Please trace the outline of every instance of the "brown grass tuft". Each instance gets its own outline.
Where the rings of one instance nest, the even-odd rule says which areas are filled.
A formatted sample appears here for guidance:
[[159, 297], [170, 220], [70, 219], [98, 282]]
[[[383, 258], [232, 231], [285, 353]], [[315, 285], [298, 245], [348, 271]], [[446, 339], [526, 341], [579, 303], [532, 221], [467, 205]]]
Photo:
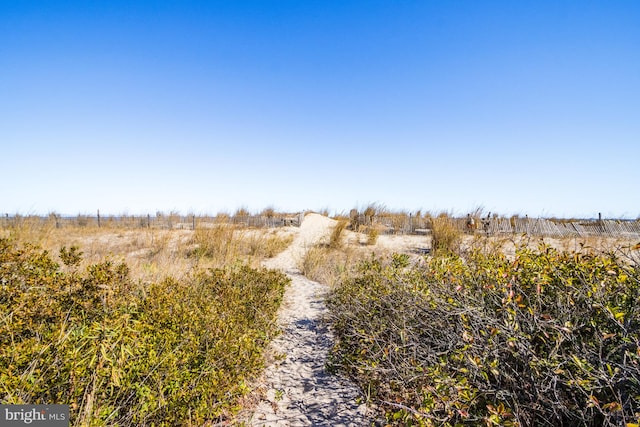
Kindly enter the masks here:
[[459, 253], [462, 239], [462, 233], [453, 217], [445, 213], [442, 213], [431, 220], [432, 238], [432, 247], [434, 252], [440, 252]]
[[347, 220], [339, 220], [334, 227], [331, 233], [329, 241], [329, 247], [333, 249], [339, 249], [343, 244], [343, 233], [349, 223]]

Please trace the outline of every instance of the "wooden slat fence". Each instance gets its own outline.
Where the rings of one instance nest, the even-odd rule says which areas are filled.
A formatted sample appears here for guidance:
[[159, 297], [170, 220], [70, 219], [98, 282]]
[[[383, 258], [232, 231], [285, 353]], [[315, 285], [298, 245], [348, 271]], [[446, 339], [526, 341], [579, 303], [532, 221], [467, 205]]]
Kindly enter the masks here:
[[[265, 227], [300, 226], [304, 217], [304, 213], [287, 214], [238, 216], [151, 215], [143, 216], [90, 216], [62, 217], [57, 215], [41, 216], [10, 216], [6, 214], [0, 218], [0, 227], [30, 226], [41, 227], [64, 227], [69, 226], [92, 227], [110, 227], [168, 229], [188, 229], [212, 227], [216, 224], [227, 223], [250, 227]], [[582, 237], [593, 236], [623, 238], [640, 238], [640, 220], [617, 220], [613, 219], [595, 220], [557, 221], [542, 218], [514, 217], [510, 218], [495, 217], [491, 218], [476, 218], [474, 233], [485, 233], [489, 235], [512, 234], [525, 234], [533, 236], [564, 237]], [[429, 233], [431, 228], [431, 219], [427, 217], [417, 217], [409, 215], [386, 215], [369, 218], [360, 218], [365, 225], [375, 224], [383, 226], [385, 234], [420, 234]], [[461, 231], [468, 231], [466, 227], [466, 218], [451, 218]]]
[[587, 237], [587, 236], [640, 238], [640, 220], [588, 220], [568, 222], [562, 222], [539, 218], [512, 218], [511, 220], [504, 218], [490, 218], [490, 223], [489, 234], [505, 233], [524, 234], [536, 236], [559, 237]]
[[[567, 237], [582, 237], [593, 236], [623, 238], [640, 238], [640, 220], [592, 220], [570, 221], [558, 221], [542, 218], [515, 217], [511, 218], [496, 217], [492, 218], [480, 218], [475, 220], [475, 232], [491, 235], [508, 234], [554, 237], [558, 238]], [[372, 218], [373, 223], [381, 225], [385, 228], [385, 234], [422, 234], [431, 230], [431, 221], [427, 218], [418, 218], [403, 215], [395, 217], [388, 216]], [[451, 218], [461, 231], [468, 231], [466, 227], [466, 218]]]
[[81, 215], [74, 217], [66, 217], [55, 215], [43, 216], [10, 216], [6, 214], [0, 218], [0, 226], [9, 227], [54, 227], [58, 228], [67, 227], [133, 228], [168, 229], [182, 229], [209, 228], [219, 224], [232, 224], [241, 226], [261, 228], [266, 227], [270, 228], [286, 226], [300, 226], [304, 216], [304, 212], [294, 214], [278, 214], [271, 216], [258, 215], [250, 216], [219, 216], [215, 217], [191, 215], [183, 216], [178, 215], [144, 216], [89, 216]]

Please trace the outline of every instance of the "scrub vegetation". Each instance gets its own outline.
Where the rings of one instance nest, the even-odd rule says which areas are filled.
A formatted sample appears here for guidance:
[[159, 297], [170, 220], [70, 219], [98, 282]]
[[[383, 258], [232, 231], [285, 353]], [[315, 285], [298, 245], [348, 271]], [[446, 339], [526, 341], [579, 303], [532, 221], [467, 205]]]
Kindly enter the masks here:
[[[329, 286], [327, 316], [336, 338], [328, 369], [348, 375], [360, 388], [371, 408], [385, 424], [431, 426], [495, 425], [516, 426], [638, 426], [640, 419], [640, 246], [601, 237], [552, 239], [510, 234], [492, 235], [462, 227], [464, 219], [447, 214], [391, 212], [376, 204], [340, 217], [317, 244], [306, 248], [297, 265], [305, 276]], [[88, 223], [58, 228], [55, 216], [46, 221], [23, 218], [0, 229], [0, 403], [71, 403], [72, 426], [205, 425], [232, 423], [251, 401], [251, 384], [263, 370], [267, 345], [279, 331], [276, 316], [289, 280], [283, 273], [262, 268], [262, 262], [286, 249], [294, 239], [294, 228], [249, 227], [249, 212], [241, 209], [232, 216], [218, 215], [216, 222], [186, 228], [154, 229], [142, 220], [122, 228], [106, 220], [101, 228]], [[410, 240], [397, 252], [390, 238]], [[278, 214], [267, 208], [264, 215], [274, 219]], [[402, 235], [411, 229], [420, 231], [410, 236]]]
[[[258, 267], [260, 260], [274, 255], [287, 246], [293, 238], [284, 231], [244, 229], [224, 224], [201, 230], [88, 230], [82, 227], [60, 230], [54, 227], [30, 228], [22, 222], [18, 228], [6, 228], [0, 240], [0, 402], [4, 404], [45, 403], [71, 404], [71, 426], [202, 425], [220, 423], [233, 418], [250, 389], [248, 383], [262, 372], [267, 344], [279, 333], [276, 315], [289, 280], [283, 273]], [[69, 242], [85, 243], [85, 248]]]
[[407, 255], [397, 255], [384, 259], [374, 257], [360, 263], [358, 271], [335, 286], [328, 300], [332, 321], [338, 340], [333, 356], [333, 367], [344, 372], [357, 382], [371, 403], [381, 408], [388, 422], [398, 425], [447, 426], [461, 425], [568, 426], [637, 425], [640, 411], [640, 269], [634, 260], [613, 255], [565, 252], [543, 245], [535, 249], [518, 247], [512, 259], [494, 251], [470, 250], [463, 257], [443, 248], [414, 266]]

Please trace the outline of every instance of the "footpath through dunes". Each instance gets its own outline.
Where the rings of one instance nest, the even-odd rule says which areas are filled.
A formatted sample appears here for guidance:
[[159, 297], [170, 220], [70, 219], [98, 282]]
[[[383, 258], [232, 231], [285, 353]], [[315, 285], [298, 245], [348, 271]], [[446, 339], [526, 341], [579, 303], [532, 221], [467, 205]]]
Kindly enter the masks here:
[[288, 249], [276, 257], [265, 262], [265, 267], [281, 269], [293, 280], [285, 293], [284, 302], [280, 309], [279, 318], [282, 334], [270, 344], [274, 360], [265, 370], [263, 382], [260, 386], [260, 401], [248, 423], [252, 426], [368, 426], [365, 404], [357, 387], [344, 378], [328, 373], [325, 368], [329, 352], [333, 344], [333, 336], [323, 319], [326, 310], [324, 299], [327, 287], [302, 276], [296, 267], [308, 249], [330, 233], [335, 221], [317, 214], [307, 214], [296, 237]]

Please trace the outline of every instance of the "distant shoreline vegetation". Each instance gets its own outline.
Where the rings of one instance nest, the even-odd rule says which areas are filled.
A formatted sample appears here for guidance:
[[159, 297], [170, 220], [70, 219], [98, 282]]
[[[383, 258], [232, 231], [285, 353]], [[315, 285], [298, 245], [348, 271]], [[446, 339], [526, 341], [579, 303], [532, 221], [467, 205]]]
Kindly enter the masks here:
[[[376, 205], [370, 205], [363, 209], [353, 209], [348, 213], [333, 215], [334, 219], [348, 221], [351, 229], [355, 230], [375, 226], [377, 234], [429, 234], [433, 228], [434, 222], [444, 218], [451, 222], [452, 227], [469, 233], [491, 235], [525, 234], [534, 236], [557, 237], [581, 237], [594, 236], [640, 238], [640, 219], [616, 218], [604, 218], [600, 215], [596, 218], [547, 218], [516, 215], [504, 216], [484, 212], [480, 209], [466, 215], [457, 215], [447, 212], [392, 211]], [[79, 227], [181, 229], [209, 228], [218, 224], [231, 224], [249, 227], [268, 228], [288, 226], [300, 226], [307, 212], [278, 212], [272, 208], [266, 208], [256, 214], [242, 208], [232, 214], [220, 213], [215, 215], [191, 214], [183, 215], [176, 212], [141, 215], [103, 215], [98, 212], [94, 215], [62, 215], [55, 213], [44, 215], [26, 215], [5, 213], [0, 219], [0, 227], [9, 228], [21, 226], [40, 228], [54, 227], [61, 228], [70, 226]], [[319, 212], [329, 217], [329, 211]]]
[[[219, 219], [241, 217], [256, 217], [260, 216], [277, 217], [297, 215], [314, 212], [331, 217], [345, 217], [351, 214], [345, 211], [335, 211], [332, 215], [329, 209], [316, 210], [308, 209], [297, 211], [278, 211], [273, 208], [268, 207], [260, 210], [252, 211], [242, 207], [231, 213], [224, 210], [214, 213], [204, 213], [168, 211], [170, 212], [159, 211], [144, 213], [113, 213], [97, 211], [90, 213], [86, 212], [74, 214], [53, 211], [45, 214], [38, 213], [0, 212], [0, 219], [38, 218], [42, 220], [54, 218], [62, 220], [86, 219], [91, 220], [103, 219], [117, 221], [122, 221], [134, 219], [156, 218], [209, 219]], [[567, 216], [545, 215], [532, 216], [522, 213], [512, 214], [486, 213], [480, 208], [468, 213], [454, 213], [448, 210], [428, 211], [417, 210], [413, 211], [401, 209], [396, 210], [388, 209], [374, 204], [361, 209], [351, 209], [351, 213], [355, 210], [360, 214], [364, 214], [369, 210], [373, 209], [377, 217], [433, 217], [442, 216], [444, 212], [449, 217], [462, 218], [470, 214], [475, 217], [544, 219], [557, 222], [612, 220], [627, 222], [640, 221], [640, 213], [634, 218], [627, 215], [615, 216], [598, 214], [598, 216]]]

